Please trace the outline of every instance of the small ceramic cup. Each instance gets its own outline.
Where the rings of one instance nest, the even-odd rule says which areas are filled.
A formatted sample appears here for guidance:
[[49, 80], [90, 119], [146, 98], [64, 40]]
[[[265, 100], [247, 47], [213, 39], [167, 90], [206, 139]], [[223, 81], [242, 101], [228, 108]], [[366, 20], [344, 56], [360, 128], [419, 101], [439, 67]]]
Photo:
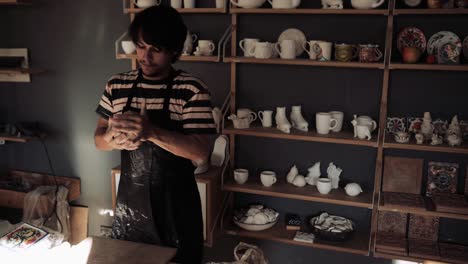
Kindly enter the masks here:
[[409, 133], [402, 131], [398, 131], [400, 132], [396, 132], [394, 136], [395, 137], [395, 141], [399, 143], [405, 143], [409, 142], [410, 137]]
[[331, 191], [332, 187], [332, 183], [330, 179], [328, 178], [319, 178], [317, 181], [317, 190], [322, 194], [327, 194]]
[[272, 171], [262, 171], [260, 175], [260, 177], [261, 181], [264, 186], [269, 187], [276, 183], [277, 179], [276, 177], [276, 173]]
[[234, 180], [239, 184], [245, 184], [243, 183], [247, 182], [249, 174], [248, 170], [239, 168], [234, 170]]

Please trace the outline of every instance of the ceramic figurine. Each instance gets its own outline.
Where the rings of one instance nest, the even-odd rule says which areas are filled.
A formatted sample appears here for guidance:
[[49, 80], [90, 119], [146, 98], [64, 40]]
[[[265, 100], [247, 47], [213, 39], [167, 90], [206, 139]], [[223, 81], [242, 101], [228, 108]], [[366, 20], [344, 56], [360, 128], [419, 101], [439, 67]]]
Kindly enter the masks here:
[[399, 143], [405, 143], [409, 142], [410, 135], [409, 134], [409, 133], [401, 131], [400, 131], [396, 133], [395, 132], [394, 138], [395, 136], [395, 141]]
[[457, 115], [455, 115], [452, 119], [448, 129], [446, 133], [447, 137], [451, 135], [455, 135], [460, 138], [461, 138], [462, 134], [461, 128], [459, 123]]
[[425, 112], [424, 115], [423, 122], [421, 125], [421, 132], [423, 135], [425, 140], [427, 140], [431, 139], [433, 135], [434, 127], [432, 124], [432, 120], [431, 116], [429, 112]]
[[416, 143], [419, 144], [423, 144], [424, 140], [424, 135], [421, 133], [416, 133], [415, 135]]
[[301, 113], [301, 106], [299, 105], [295, 106], [292, 106], [292, 110], [290, 116], [291, 122], [293, 127], [299, 130], [306, 132], [308, 131], [308, 123], [303, 117]]
[[309, 185], [316, 185], [318, 179], [321, 175], [320, 168], [320, 162], [316, 162], [313, 166], [308, 169], [309, 172], [306, 178], [305, 179]]
[[277, 107], [276, 110], [275, 120], [276, 122], [277, 128], [285, 133], [290, 133], [291, 124], [288, 120], [286, 116], [286, 107]]
[[357, 196], [363, 191], [359, 184], [355, 183], [350, 183], [346, 185], [344, 189], [345, 189], [346, 194], [350, 196]]
[[341, 172], [342, 174], [342, 169], [333, 164], [331, 161], [327, 169], [327, 173], [328, 177], [332, 182], [332, 187], [333, 189], [337, 189], [339, 185], [340, 177], [339, 179]]
[[343, 1], [341, 0], [321, 0], [323, 10], [324, 9], [343, 9]]
[[286, 178], [287, 182], [289, 183], [293, 183], [293, 182], [295, 178], [298, 174], [298, 170], [295, 164], [290, 170], [287, 175]]
[[443, 138], [440, 136], [434, 133], [432, 136], [431, 140], [432, 140], [430, 144], [433, 145], [441, 145], [443, 142]]
[[297, 175], [294, 179], [292, 183], [294, 185], [297, 187], [304, 187], [306, 185], [306, 181], [304, 176], [302, 175]]
[[451, 146], [460, 146], [462, 142], [462, 138], [459, 136], [455, 134], [452, 134], [447, 137], [448, 144]]

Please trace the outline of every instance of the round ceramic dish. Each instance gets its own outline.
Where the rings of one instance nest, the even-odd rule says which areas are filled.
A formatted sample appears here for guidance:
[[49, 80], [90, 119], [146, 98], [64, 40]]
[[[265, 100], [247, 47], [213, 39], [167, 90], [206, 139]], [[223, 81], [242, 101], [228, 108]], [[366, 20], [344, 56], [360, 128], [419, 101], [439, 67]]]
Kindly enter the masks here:
[[242, 228], [243, 229], [250, 231], [261, 231], [266, 230], [272, 227], [277, 223], [278, 219], [275, 220], [275, 221], [265, 224], [247, 224], [239, 222], [235, 220], [233, 220], [235, 224]]

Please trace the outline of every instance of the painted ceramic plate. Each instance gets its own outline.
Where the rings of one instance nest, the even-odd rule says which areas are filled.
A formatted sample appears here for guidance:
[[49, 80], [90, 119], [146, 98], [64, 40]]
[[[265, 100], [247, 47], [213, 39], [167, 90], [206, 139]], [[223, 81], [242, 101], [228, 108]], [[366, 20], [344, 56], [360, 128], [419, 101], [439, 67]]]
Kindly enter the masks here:
[[429, 55], [433, 55], [437, 56], [438, 50], [440, 46], [446, 43], [450, 43], [461, 44], [461, 40], [460, 39], [455, 33], [448, 31], [440, 31], [431, 36], [431, 37], [428, 42], [427, 47], [427, 51]]
[[387, 131], [390, 134], [394, 134], [397, 132], [402, 132], [406, 131], [406, 118], [402, 117], [403, 118], [395, 117], [389, 117], [388, 116], [386, 125]]
[[438, 120], [432, 121], [432, 125], [434, 126], [434, 133], [437, 133], [438, 135], [442, 135], [446, 134], [446, 132], [448, 128], [448, 122], [447, 120], [437, 119]]
[[458, 45], [456, 43], [449, 42], [442, 44], [439, 48], [437, 56], [437, 60], [439, 64], [459, 64], [460, 62], [461, 49], [462, 49], [461, 45], [462, 44]]
[[296, 41], [296, 56], [300, 56], [303, 52], [303, 43], [306, 42], [306, 37], [304, 33], [298, 29], [294, 28], [289, 28], [281, 33], [278, 39], [278, 42], [280, 42], [287, 39]]
[[463, 41], [463, 53], [466, 60], [468, 60], [468, 36], [466, 36]]
[[406, 47], [416, 47], [420, 49], [422, 53], [424, 52], [426, 48], [427, 42], [426, 38], [423, 32], [419, 29], [415, 27], [406, 27], [398, 34], [397, 43], [397, 47], [400, 53], [402, 53], [403, 48]]

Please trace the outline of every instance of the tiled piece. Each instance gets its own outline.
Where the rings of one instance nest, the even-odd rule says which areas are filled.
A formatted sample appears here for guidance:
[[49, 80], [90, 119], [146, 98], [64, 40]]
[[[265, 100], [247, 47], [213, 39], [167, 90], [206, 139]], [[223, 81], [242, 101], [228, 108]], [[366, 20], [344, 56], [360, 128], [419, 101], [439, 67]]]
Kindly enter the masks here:
[[439, 224], [439, 217], [426, 216], [410, 214], [409, 218], [408, 235], [408, 239], [423, 240], [436, 241], [438, 240]]
[[428, 166], [427, 185], [426, 192], [426, 196], [431, 196], [437, 193], [456, 193], [457, 188], [458, 174], [459, 165], [455, 163], [428, 162]]
[[424, 160], [423, 159], [386, 156], [384, 160], [384, 166], [383, 179], [382, 190], [385, 192], [397, 192], [402, 193], [421, 194], [422, 181], [423, 169]]

